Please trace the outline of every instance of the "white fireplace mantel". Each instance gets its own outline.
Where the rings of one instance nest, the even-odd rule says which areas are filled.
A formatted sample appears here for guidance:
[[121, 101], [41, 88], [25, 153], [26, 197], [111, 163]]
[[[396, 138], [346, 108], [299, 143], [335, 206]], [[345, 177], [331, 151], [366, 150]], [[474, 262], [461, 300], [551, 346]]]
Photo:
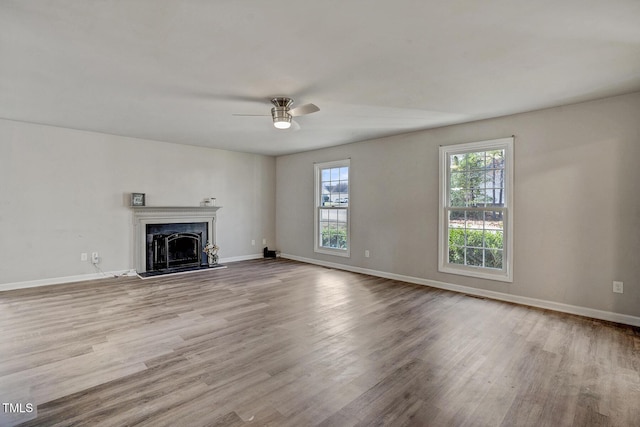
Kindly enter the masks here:
[[222, 207], [214, 206], [178, 207], [172, 206], [166, 207], [144, 206], [130, 207], [133, 211], [133, 222], [134, 228], [133, 232], [134, 246], [134, 258], [135, 268], [138, 273], [146, 272], [146, 224], [153, 224], [176, 223], [206, 222], [208, 225], [208, 238], [212, 243], [216, 242], [215, 226], [216, 220], [216, 211]]

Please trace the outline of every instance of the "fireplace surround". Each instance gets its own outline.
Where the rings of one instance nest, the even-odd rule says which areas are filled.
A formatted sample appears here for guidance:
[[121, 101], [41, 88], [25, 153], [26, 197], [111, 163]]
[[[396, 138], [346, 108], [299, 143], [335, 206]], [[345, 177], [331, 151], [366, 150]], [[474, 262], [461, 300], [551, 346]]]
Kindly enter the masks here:
[[216, 242], [215, 230], [217, 210], [221, 207], [211, 206], [189, 207], [131, 207], [134, 213], [133, 224], [134, 262], [135, 268], [138, 274], [156, 271], [169, 271], [179, 268], [198, 268], [206, 263], [206, 258], [202, 252], [207, 241]]

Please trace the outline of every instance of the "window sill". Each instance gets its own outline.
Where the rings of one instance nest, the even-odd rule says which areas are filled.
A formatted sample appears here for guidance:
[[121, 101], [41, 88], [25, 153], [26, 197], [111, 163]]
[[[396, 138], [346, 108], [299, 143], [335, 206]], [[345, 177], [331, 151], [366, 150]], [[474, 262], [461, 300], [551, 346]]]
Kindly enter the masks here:
[[460, 266], [452, 267], [449, 265], [441, 266], [438, 268], [439, 272], [472, 277], [490, 280], [508, 282], [513, 283], [513, 278], [511, 273], [500, 270], [496, 270], [495, 272], [487, 271], [489, 269], [483, 268], [477, 268], [465, 266]]
[[348, 258], [350, 257], [350, 252], [348, 249], [346, 250], [337, 249], [323, 248], [316, 247], [314, 250], [315, 253], [320, 253], [322, 254], [338, 256]]

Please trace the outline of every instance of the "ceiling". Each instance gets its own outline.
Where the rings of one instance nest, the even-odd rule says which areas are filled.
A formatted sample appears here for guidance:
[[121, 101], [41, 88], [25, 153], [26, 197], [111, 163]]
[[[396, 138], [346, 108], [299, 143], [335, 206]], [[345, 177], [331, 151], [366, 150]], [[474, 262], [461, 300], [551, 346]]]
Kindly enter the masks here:
[[[0, 118], [169, 142], [272, 155], [279, 155], [588, 100], [640, 90], [640, 0], [495, 0], [487, 3], [474, 0], [398, 0], [376, 3], [365, 0], [269, 0], [128, 0], [1, 0], [0, 5]], [[269, 99], [277, 95], [295, 98], [293, 107], [311, 102], [321, 107], [319, 112], [294, 119], [300, 125], [288, 130], [276, 130], [271, 123]], [[233, 116], [234, 113], [267, 114], [263, 117]]]

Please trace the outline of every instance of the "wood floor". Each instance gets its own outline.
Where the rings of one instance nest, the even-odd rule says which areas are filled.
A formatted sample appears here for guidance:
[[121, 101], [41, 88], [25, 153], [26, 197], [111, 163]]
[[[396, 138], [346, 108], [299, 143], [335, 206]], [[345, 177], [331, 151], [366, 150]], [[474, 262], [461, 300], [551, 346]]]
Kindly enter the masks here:
[[[640, 426], [640, 333], [639, 329], [389, 280], [280, 259], [235, 262], [224, 269], [148, 279], [121, 278], [4, 292], [0, 292], [0, 401], [5, 402], [31, 402], [37, 406], [37, 418], [23, 423], [27, 426], [99, 425], [104, 426], [376, 426], [544, 426]], [[34, 416], [35, 412], [4, 417], [5, 425]]]

